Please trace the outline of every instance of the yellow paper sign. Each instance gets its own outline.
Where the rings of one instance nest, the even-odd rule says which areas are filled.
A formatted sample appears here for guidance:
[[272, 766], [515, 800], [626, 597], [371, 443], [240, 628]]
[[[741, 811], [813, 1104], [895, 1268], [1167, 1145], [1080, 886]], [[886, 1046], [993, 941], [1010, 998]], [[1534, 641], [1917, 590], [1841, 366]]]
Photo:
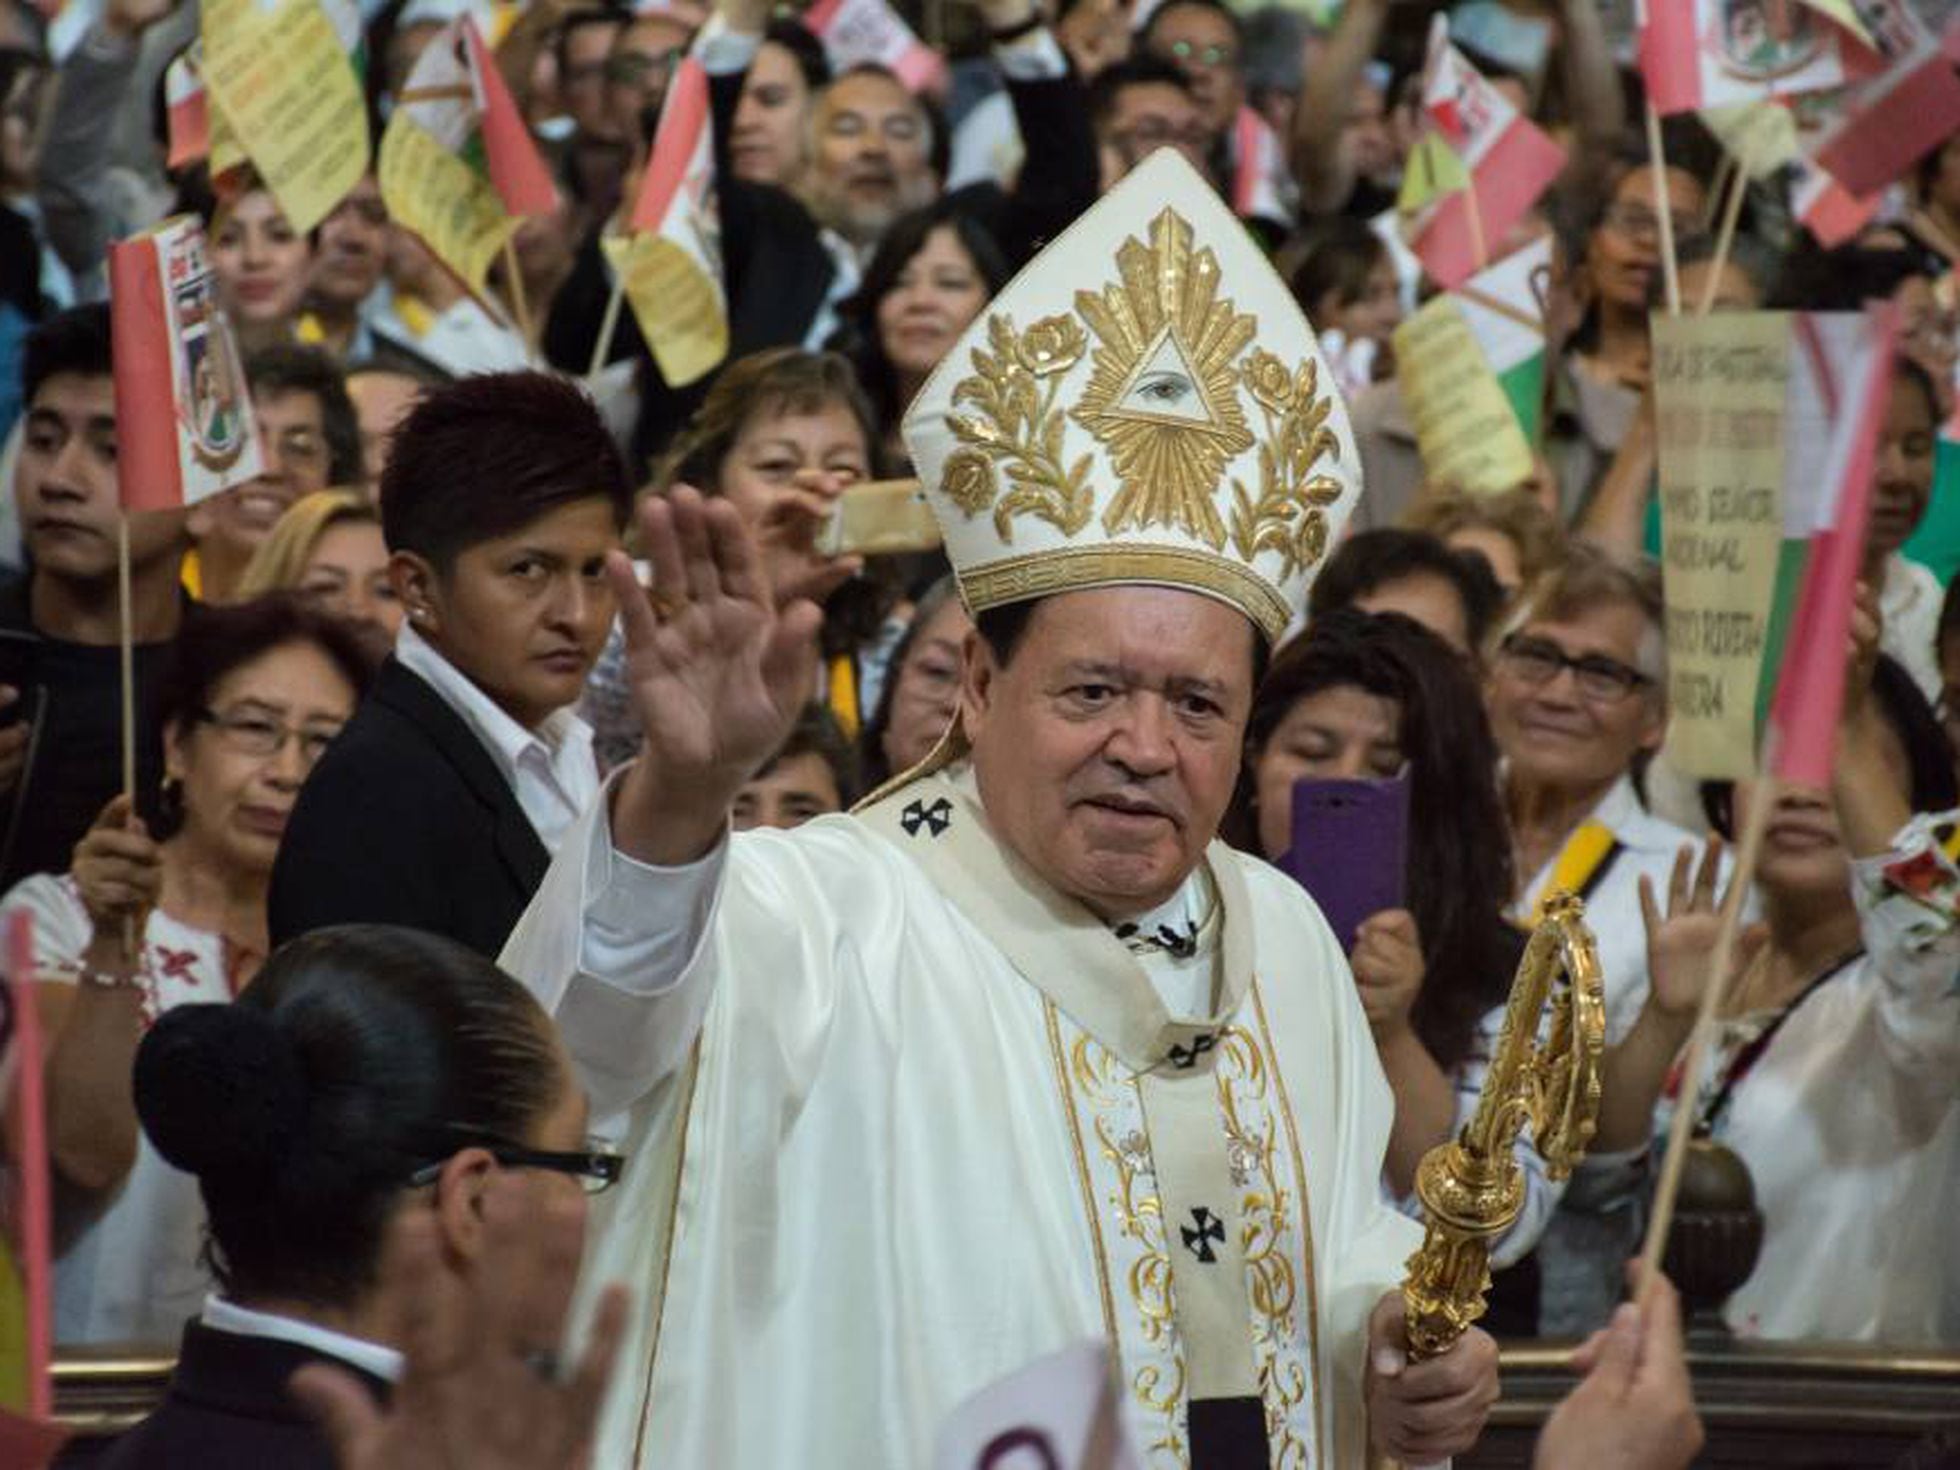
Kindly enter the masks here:
[[1790, 317], [1777, 313], [1725, 313], [1709, 317], [1657, 316], [1653, 319], [1653, 378], [1656, 395], [1671, 723], [1666, 743], [1673, 764], [1690, 776], [1706, 780], [1745, 777], [1755, 772], [1758, 695], [1783, 544], [1782, 492]]
[[417, 234], [441, 262], [481, 298], [485, 293], [488, 270], [520, 223], [506, 214], [490, 181], [445, 147], [400, 111], [384, 133], [377, 176], [385, 204], [393, 221]]
[[1533, 457], [1505, 392], [1454, 298], [1440, 294], [1395, 330], [1393, 341], [1399, 380], [1427, 478], [1475, 493], [1500, 493], [1514, 488], [1533, 473]]
[[1790, 109], [1774, 101], [1744, 103], [1702, 110], [1698, 116], [1753, 179], [1764, 179], [1798, 158], [1800, 149], [1795, 117]]
[[256, 0], [205, 0], [202, 13], [203, 74], [213, 110], [245, 149], [295, 231], [306, 233], [322, 220], [359, 181], [368, 164], [370, 144], [361, 85], [320, 0], [285, 0], [268, 10]]
[[666, 383], [678, 387], [694, 382], [719, 365], [728, 354], [728, 325], [721, 291], [694, 256], [671, 239], [644, 233], [625, 238], [607, 237], [601, 243], [612, 269], [624, 276], [626, 298]]

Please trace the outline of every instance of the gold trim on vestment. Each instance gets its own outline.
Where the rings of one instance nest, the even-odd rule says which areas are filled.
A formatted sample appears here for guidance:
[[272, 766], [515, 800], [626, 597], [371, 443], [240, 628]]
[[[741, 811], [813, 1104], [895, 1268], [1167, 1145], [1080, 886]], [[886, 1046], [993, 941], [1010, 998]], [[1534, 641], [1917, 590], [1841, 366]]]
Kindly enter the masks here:
[[1120, 1340], [1115, 1318], [1108, 1262], [1103, 1243], [1100, 1212], [1096, 1209], [1093, 1185], [1089, 1175], [1078, 1115], [1075, 1108], [1060, 1034], [1057, 1008], [1053, 999], [1044, 994], [1042, 998], [1052, 1057], [1070, 1131], [1079, 1182], [1096, 1252], [1099, 1286], [1107, 1340], [1120, 1365]]
[[668, 1303], [667, 1286], [675, 1248], [677, 1221], [685, 1165], [692, 1104], [700, 1070], [701, 1035], [698, 1031], [689, 1056], [685, 1097], [681, 1101], [679, 1143], [657, 1284], [658, 1307], [654, 1317], [644, 1392], [641, 1397], [635, 1436], [634, 1465], [644, 1464], [643, 1453], [666, 1308]]
[[1056, 548], [1006, 558], [957, 572], [966, 606], [975, 614], [997, 606], [1070, 591], [1110, 585], [1161, 585], [1206, 593], [1228, 603], [1253, 619], [1269, 642], [1277, 642], [1292, 619], [1292, 609], [1268, 582], [1239, 563], [1199, 550], [1172, 546], [1107, 544]]
[[1309, 1182], [1300, 1145], [1297, 1126], [1264, 1009], [1258, 980], [1255, 974], [1249, 992], [1264, 1051], [1272, 1061], [1272, 1075], [1286, 1129], [1300, 1194], [1300, 1225], [1304, 1248], [1305, 1281], [1308, 1306], [1309, 1367], [1314, 1380], [1315, 1466], [1327, 1465], [1324, 1427], [1330, 1407], [1321, 1394], [1330, 1384], [1322, 1369], [1319, 1335], [1318, 1297]]

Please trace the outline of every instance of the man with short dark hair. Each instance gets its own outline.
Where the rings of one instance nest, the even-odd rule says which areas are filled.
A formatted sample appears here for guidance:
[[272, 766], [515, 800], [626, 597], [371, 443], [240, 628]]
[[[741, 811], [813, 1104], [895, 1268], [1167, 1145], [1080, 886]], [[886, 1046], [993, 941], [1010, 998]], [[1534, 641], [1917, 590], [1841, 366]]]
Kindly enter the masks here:
[[293, 812], [270, 887], [269, 924], [274, 943], [328, 924], [358, 921], [408, 923], [494, 954], [545, 870], [551, 849], [597, 791], [590, 731], [571, 711], [611, 626], [614, 602], [601, 570], [627, 513], [631, 490], [623, 460], [587, 396], [566, 380], [529, 372], [478, 376], [432, 390], [419, 399], [395, 436], [381, 487], [382, 520], [405, 623], [371, 693], [312, 775]]
[[[29, 335], [23, 365], [26, 417], [13, 487], [31, 572], [0, 590], [0, 876], [0, 890], [29, 873], [67, 871], [74, 847], [121, 784], [118, 560], [119, 474], [109, 310], [94, 304], [58, 315]], [[161, 775], [161, 747], [148, 696], [167, 662], [186, 602], [178, 577], [188, 540], [182, 511], [136, 512], [129, 516], [132, 624], [137, 692], [137, 787], [141, 802], [152, 799]]]
[[1210, 133], [1197, 107], [1188, 78], [1171, 63], [1145, 53], [1107, 67], [1089, 88], [1090, 114], [1100, 153], [1103, 189], [1111, 187], [1160, 147], [1174, 147], [1195, 167], [1208, 174]]
[[1279, 139], [1264, 119], [1247, 106], [1244, 26], [1239, 16], [1220, 0], [1166, 0], [1151, 15], [1137, 37], [1138, 50], [1175, 65], [1190, 80], [1192, 96], [1209, 137], [1206, 152], [1216, 179], [1241, 217], [1257, 218], [1283, 230], [1292, 227], [1295, 189]]

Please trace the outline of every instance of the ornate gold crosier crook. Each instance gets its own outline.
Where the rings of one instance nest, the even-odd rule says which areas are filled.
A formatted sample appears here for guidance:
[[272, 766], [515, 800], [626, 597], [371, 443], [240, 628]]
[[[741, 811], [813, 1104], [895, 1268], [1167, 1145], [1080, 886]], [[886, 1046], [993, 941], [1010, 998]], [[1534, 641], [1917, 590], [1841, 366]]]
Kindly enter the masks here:
[[[1485, 1311], [1490, 1246], [1509, 1229], [1524, 1207], [1525, 1179], [1512, 1147], [1527, 1120], [1550, 1178], [1565, 1179], [1583, 1157], [1596, 1128], [1604, 1031], [1602, 979], [1596, 949], [1580, 899], [1560, 892], [1546, 900], [1513, 982], [1491, 1066], [1474, 1115], [1455, 1140], [1432, 1149], [1420, 1163], [1415, 1187], [1428, 1221], [1424, 1242], [1408, 1261], [1403, 1289], [1411, 1354], [1417, 1360], [1437, 1356], [1456, 1342]], [[1552, 1016], [1541, 1043], [1541, 1017], [1549, 1001]]]

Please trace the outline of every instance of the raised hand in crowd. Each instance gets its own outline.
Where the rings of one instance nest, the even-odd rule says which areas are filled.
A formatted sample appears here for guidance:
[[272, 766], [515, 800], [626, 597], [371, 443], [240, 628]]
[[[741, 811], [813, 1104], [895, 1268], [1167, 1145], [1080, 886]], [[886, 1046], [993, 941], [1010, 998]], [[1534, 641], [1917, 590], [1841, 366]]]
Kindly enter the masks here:
[[855, 478], [849, 474], [812, 467], [798, 470], [789, 484], [773, 494], [755, 531], [768, 585], [780, 606], [804, 597], [818, 604], [863, 570], [862, 557], [831, 557], [818, 551], [817, 540], [840, 498]]
[[624, 553], [613, 552], [607, 560], [626, 634], [628, 683], [645, 731], [645, 753], [620, 784], [613, 811], [614, 839], [621, 850], [645, 862], [668, 866], [699, 858], [713, 846], [740, 786], [776, 749], [793, 724], [814, 678], [819, 608], [805, 599], [778, 605], [755, 540], [733, 505], [682, 486], [668, 496], [648, 499], [641, 512], [641, 532], [654, 575], [651, 592], [639, 588]]
[[493, 1177], [482, 1196], [483, 1270], [467, 1281], [439, 1265], [440, 1233], [432, 1210], [401, 1211], [382, 1268], [383, 1296], [392, 1318], [389, 1340], [403, 1344], [404, 1374], [385, 1408], [352, 1372], [316, 1363], [295, 1373], [290, 1390], [326, 1430], [341, 1470], [577, 1470], [589, 1464], [593, 1432], [624, 1332], [628, 1302], [624, 1288], [608, 1288], [600, 1297], [586, 1349], [569, 1373], [558, 1371], [557, 1353], [582, 1252], [582, 1201], [543, 1203], [515, 1177]]
[[1573, 1354], [1573, 1367], [1587, 1376], [1560, 1404], [1539, 1436], [1533, 1459], [1534, 1470], [1685, 1470], [1700, 1449], [1705, 1435], [1693, 1401], [1677, 1292], [1663, 1277], [1655, 1282], [1644, 1307], [1630, 1302], [1618, 1307], [1608, 1328], [1596, 1333]]

